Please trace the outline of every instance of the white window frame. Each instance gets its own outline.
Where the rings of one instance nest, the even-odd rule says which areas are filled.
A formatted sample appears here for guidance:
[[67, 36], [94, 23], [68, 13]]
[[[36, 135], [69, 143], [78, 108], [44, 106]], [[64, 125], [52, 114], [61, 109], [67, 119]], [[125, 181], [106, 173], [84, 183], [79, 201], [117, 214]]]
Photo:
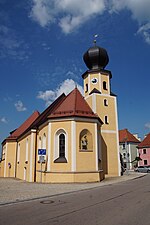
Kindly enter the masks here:
[[62, 134], [66, 135], [65, 136], [65, 157], [68, 162], [68, 135], [66, 131], [62, 128], [60, 129], [58, 129], [55, 134], [54, 137], [55, 141], [54, 139], [54, 153], [53, 160], [57, 160], [55, 159], [59, 158], [59, 136]]

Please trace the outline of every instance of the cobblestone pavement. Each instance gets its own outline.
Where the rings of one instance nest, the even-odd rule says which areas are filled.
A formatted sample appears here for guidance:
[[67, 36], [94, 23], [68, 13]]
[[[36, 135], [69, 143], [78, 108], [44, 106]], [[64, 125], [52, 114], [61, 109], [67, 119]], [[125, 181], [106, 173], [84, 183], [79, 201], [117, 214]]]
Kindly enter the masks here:
[[3, 205], [13, 203], [41, 198], [48, 197], [61, 194], [77, 191], [93, 188], [100, 187], [100, 186], [109, 185], [114, 183], [123, 182], [131, 179], [135, 179], [145, 175], [147, 174], [143, 174], [134, 172], [130, 172], [129, 174], [124, 174], [124, 176], [118, 177], [107, 178], [104, 180], [100, 182], [94, 183], [84, 183], [78, 184], [80, 183], [70, 184], [53, 184], [35, 183], [31, 183], [16, 179], [12, 178], [0, 178], [0, 205]]

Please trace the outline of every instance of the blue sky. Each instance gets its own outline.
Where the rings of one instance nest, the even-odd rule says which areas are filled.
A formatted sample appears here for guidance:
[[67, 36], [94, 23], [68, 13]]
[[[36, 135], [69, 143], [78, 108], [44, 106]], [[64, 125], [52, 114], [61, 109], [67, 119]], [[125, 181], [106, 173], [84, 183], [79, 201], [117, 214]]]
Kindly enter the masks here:
[[83, 81], [81, 76], [87, 69], [83, 61], [82, 57], [85, 51], [93, 45], [93, 35], [98, 33], [97, 45], [104, 47], [108, 52], [110, 61], [106, 68], [112, 72], [112, 90], [118, 97], [118, 107], [119, 129], [128, 128], [131, 133], [138, 133], [141, 138], [150, 131], [150, 106], [149, 102], [150, 94], [149, 88], [150, 82], [150, 0], [63, 0], [26, 0], [22, 1], [18, 0], [0, 0], [0, 74], [1, 79], [0, 92], [0, 142], [10, 134], [8, 133], [16, 128], [36, 110], [41, 112], [57, 97], [63, 92], [69, 93], [76, 82], [81, 92], [82, 92]]

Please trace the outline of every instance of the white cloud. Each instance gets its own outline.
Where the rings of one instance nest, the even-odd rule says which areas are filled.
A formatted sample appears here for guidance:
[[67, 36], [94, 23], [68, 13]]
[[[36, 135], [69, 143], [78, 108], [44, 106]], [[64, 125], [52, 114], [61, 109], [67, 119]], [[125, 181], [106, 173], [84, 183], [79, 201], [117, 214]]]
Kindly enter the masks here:
[[93, 16], [96, 15], [101, 14], [104, 12], [105, 8], [105, 1], [103, 0], [81, 0], [59, 0], [55, 1], [58, 8], [60, 12], [63, 11], [67, 14], [67, 15], [61, 18], [59, 24], [62, 29], [64, 33], [68, 33], [72, 32], [75, 28], [77, 28], [84, 23]]
[[145, 31], [145, 29], [140, 29], [141, 27], [146, 26], [150, 23], [150, 0], [81, 0], [32, 0], [31, 17], [43, 27], [50, 25], [52, 23], [56, 23], [61, 28], [64, 33], [68, 34], [72, 32], [76, 29], [95, 16], [103, 14], [106, 10], [111, 13], [115, 13], [120, 12], [125, 9], [131, 12], [131, 17], [139, 23], [140, 31], [138, 33], [142, 34], [146, 42], [149, 43], [149, 32]]
[[46, 102], [46, 106], [50, 105], [52, 102], [53, 101], [55, 100], [56, 96], [56, 95], [55, 91], [47, 90], [45, 92], [41, 91], [38, 92], [37, 98], [40, 99], [44, 100]]
[[120, 11], [126, 7], [126, 4], [128, 0], [108, 0], [107, 3], [107, 7], [110, 13], [116, 12], [115, 13]]
[[142, 23], [146, 21], [149, 21], [150, 19], [150, 1], [148, 0], [127, 0], [127, 7], [130, 11], [131, 9], [132, 15], [132, 17], [140, 22], [142, 22]]
[[52, 23], [53, 18], [52, 14], [53, 14], [50, 7], [50, 1], [44, 0], [33, 0], [33, 5], [30, 16], [36, 21], [43, 27], [47, 26], [51, 21]]
[[69, 33], [75, 29], [77, 27], [78, 27], [83, 23], [84, 23], [85, 18], [84, 20], [84, 18], [80, 16], [76, 17], [71, 17], [73, 16], [69, 15], [65, 17], [64, 17], [60, 20], [59, 25], [64, 33], [68, 34]]
[[[41, 91], [40, 90], [37, 96], [37, 98], [44, 100], [46, 104], [46, 106], [50, 105], [53, 101], [63, 93], [68, 94], [74, 89], [76, 84], [75, 83], [72, 79], [67, 79], [63, 82], [62, 82], [56, 90], [46, 90], [45, 92]], [[82, 85], [81, 87], [78, 83], [77, 86], [77, 87], [83, 96], [83, 90]]]
[[6, 124], [7, 122], [8, 124], [8, 120], [4, 117], [3, 116], [0, 120], [1, 122]]
[[141, 26], [137, 32], [137, 34], [141, 34], [143, 37], [146, 43], [150, 44], [150, 22], [146, 24]]
[[145, 128], [148, 129], [150, 129], [150, 122], [149, 122], [145, 124]]
[[124, 9], [130, 10], [132, 18], [137, 21], [139, 25], [139, 30], [138, 28], [137, 34], [138, 34], [142, 35], [145, 41], [149, 44], [150, 44], [150, 26], [149, 28], [150, 20], [150, 0], [109, 0], [109, 5], [110, 11], [111, 13], [116, 12], [118, 12]]
[[60, 84], [60, 85], [56, 90], [57, 97], [61, 95], [63, 93], [67, 94], [66, 95], [70, 93], [75, 87], [77, 84], [77, 87], [81, 93], [82, 95], [84, 92], [82, 86], [79, 86], [81, 85], [74, 83], [76, 82], [71, 79], [66, 79], [65, 81]]
[[148, 0], [116, 0], [108, 0], [109, 3], [108, 6], [111, 12], [118, 12], [124, 9], [127, 9], [131, 11], [132, 15], [132, 17], [138, 21], [138, 22], [142, 22], [149, 21], [150, 19], [150, 1]]
[[63, 32], [67, 34], [71, 32], [76, 28], [77, 28], [82, 24], [93, 16], [98, 14], [102, 14], [104, 12], [105, 8], [105, 0], [53, 0], [32, 0], [33, 3], [31, 11], [30, 16], [43, 27], [47, 26], [51, 23], [56, 22], [61, 28]]
[[15, 105], [17, 111], [19, 112], [26, 111], [28, 109], [23, 105], [22, 101], [18, 100], [14, 105]]

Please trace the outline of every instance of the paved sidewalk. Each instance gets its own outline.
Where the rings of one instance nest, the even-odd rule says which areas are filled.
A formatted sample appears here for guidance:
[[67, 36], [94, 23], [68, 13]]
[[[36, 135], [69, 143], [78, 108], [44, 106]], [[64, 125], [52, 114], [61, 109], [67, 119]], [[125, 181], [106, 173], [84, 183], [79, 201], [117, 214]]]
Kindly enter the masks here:
[[55, 184], [29, 183], [21, 180], [10, 178], [0, 178], [0, 205], [15, 203], [23, 201], [27, 201], [29, 200], [41, 198], [53, 196], [66, 193], [88, 189], [93, 188], [99, 187], [125, 181], [138, 178], [142, 176], [145, 176], [147, 174], [136, 173], [131, 171], [128, 175], [124, 173], [124, 176], [118, 177], [107, 178], [101, 182], [93, 183], [84, 183], [78, 184], [80, 183], [70, 184]]

